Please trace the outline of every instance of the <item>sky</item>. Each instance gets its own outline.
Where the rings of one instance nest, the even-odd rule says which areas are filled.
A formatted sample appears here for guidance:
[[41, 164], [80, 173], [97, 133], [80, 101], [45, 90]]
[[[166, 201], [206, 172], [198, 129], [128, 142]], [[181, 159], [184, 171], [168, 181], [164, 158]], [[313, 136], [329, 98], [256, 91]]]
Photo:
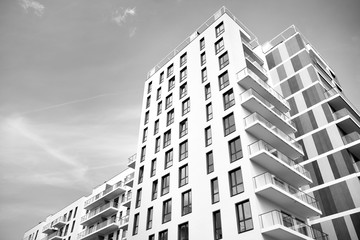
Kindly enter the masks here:
[[261, 44], [270, 40], [291, 25], [295, 24], [335, 72], [346, 94], [356, 107], [360, 110], [360, 98], [358, 94], [360, 87], [360, 0], [263, 0], [244, 1], [236, 0], [37, 0], [0, 0], [0, 231], [2, 239], [13, 240], [22, 239], [23, 233], [51, 214], [56, 212], [80, 197], [90, 194], [93, 187], [107, 180], [127, 167], [127, 158], [136, 152], [143, 88], [147, 72], [221, 7], [225, 6], [257, 36]]

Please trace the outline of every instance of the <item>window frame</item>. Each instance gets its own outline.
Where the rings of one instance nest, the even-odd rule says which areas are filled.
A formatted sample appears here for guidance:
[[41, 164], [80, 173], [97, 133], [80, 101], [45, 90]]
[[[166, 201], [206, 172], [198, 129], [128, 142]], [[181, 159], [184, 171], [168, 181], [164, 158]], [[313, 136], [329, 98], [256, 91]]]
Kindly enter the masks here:
[[179, 99], [181, 99], [187, 95], [187, 82], [186, 82], [180, 86], [179, 91]]
[[170, 145], [171, 145], [171, 129], [167, 130], [164, 134], [163, 144], [163, 148], [165, 148]]
[[225, 71], [221, 74], [220, 74], [218, 78], [219, 86], [219, 90], [221, 90], [225, 88], [230, 84], [228, 71], [227, 70]]
[[165, 110], [166, 110], [172, 106], [173, 102], [173, 96], [171, 92], [165, 99]]
[[204, 88], [205, 96], [205, 100], [207, 100], [211, 98], [211, 87], [210, 83], [209, 83], [205, 85]]
[[211, 200], [212, 204], [214, 204], [220, 202], [220, 196], [219, 187], [218, 178], [216, 177], [210, 180], [211, 190]]
[[145, 161], [146, 155], [146, 146], [143, 146], [141, 150], [141, 154], [140, 161], [141, 162]]
[[187, 158], [188, 158], [188, 140], [186, 140], [182, 142], [179, 145], [179, 161], [181, 161]]
[[156, 158], [152, 160], [151, 164], [150, 173], [150, 177], [152, 177], [156, 175], [157, 160]]
[[172, 166], [173, 164], [173, 149], [171, 149], [167, 151], [166, 150], [165, 154], [164, 169], [166, 169]]
[[[181, 216], [184, 216], [191, 213], [192, 211], [192, 193], [191, 189], [188, 190], [182, 193], [181, 198]], [[184, 203], [187, 202], [187, 204]], [[188, 201], [185, 201], [186, 200]]]
[[232, 88], [230, 89], [223, 94], [223, 100], [224, 106], [224, 110], [226, 110], [235, 105], [235, 98], [234, 93]]
[[134, 216], [134, 221], [132, 234], [133, 236], [138, 234], [139, 222], [139, 214], [141, 213], [136, 213]]
[[158, 101], [157, 110], [157, 115], [160, 115], [162, 112], [162, 101], [160, 101], [159, 103]]
[[167, 123], [166, 127], [167, 126], [171, 125], [174, 121], [174, 109], [172, 109], [168, 111], [167, 114]]
[[223, 118], [223, 122], [224, 136], [227, 136], [232, 133], [236, 131], [235, 117], [233, 112], [232, 112], [224, 117]]
[[200, 56], [200, 60], [201, 66], [205, 65], [206, 63], [206, 52], [205, 51], [201, 53]]
[[163, 224], [168, 222], [171, 221], [172, 209], [172, 200], [171, 198], [163, 201], [162, 210], [162, 222]]
[[190, 112], [190, 98], [188, 98], [182, 102], [182, 116], [183, 116], [188, 113]]
[[173, 63], [167, 67], [167, 77], [169, 77], [173, 75], [174, 71], [174, 64]]
[[158, 136], [155, 140], [155, 153], [159, 152], [161, 147], [161, 136]]
[[211, 102], [207, 104], [206, 107], [206, 121], [210, 121], [213, 117], [213, 111], [212, 104]]
[[216, 37], [219, 37], [225, 30], [224, 23], [222, 22], [218, 24], [215, 28]]
[[220, 70], [224, 68], [228, 65], [229, 65], [229, 55], [227, 51], [225, 52], [221, 55], [219, 57], [219, 68]]
[[212, 143], [212, 133], [211, 126], [209, 126], [205, 128], [205, 147], [210, 146]]
[[184, 81], [187, 77], [187, 67], [184, 67], [184, 68], [180, 70], [180, 82]]
[[139, 208], [141, 206], [142, 188], [138, 188], [140, 189], [137, 189], [136, 200], [135, 204], [135, 208]]
[[[253, 225], [251, 206], [249, 199], [245, 200], [235, 204], [235, 208], [237, 220], [237, 223], [238, 233], [241, 233], [249, 231], [254, 229], [254, 223]], [[245, 209], [245, 208], [247, 205], [249, 209], [248, 211], [250, 215], [250, 217], [247, 217], [245, 216], [247, 212]], [[251, 222], [251, 227], [247, 229], [246, 224], [247, 220]], [[245, 227], [245, 229], [242, 228], [242, 224], [243, 222], [243, 227]], [[244, 205], [247, 204], [246, 206]], [[240, 211], [241, 209], [241, 213]]]
[[215, 54], [217, 54], [221, 52], [221, 51], [225, 49], [224, 42], [223, 38], [221, 38], [217, 41], [216, 41], [214, 45], [215, 45]]
[[188, 122], [187, 118], [183, 120], [179, 123], [179, 138], [181, 138], [186, 135], [188, 134]]
[[202, 82], [203, 82], [207, 81], [208, 77], [207, 72], [207, 68], [206, 67], [202, 69], [201, 72], [201, 76]]
[[[229, 151], [230, 163], [234, 162], [242, 158], [243, 156], [241, 140], [240, 136], [238, 136], [232, 139], [228, 142]], [[237, 149], [237, 141], [239, 141], [238, 147], [239, 145], [240, 147], [240, 149]]]
[[170, 91], [175, 88], [175, 76], [174, 76], [168, 80], [168, 91]]
[[142, 166], [139, 168], [138, 183], [139, 184], [141, 184], [143, 182], [144, 172], [144, 166]]
[[212, 149], [211, 151], [207, 152], [206, 155], [206, 162], [207, 170], [207, 174], [209, 174], [213, 172], [214, 172], [214, 157]]
[[[228, 172], [229, 179], [230, 195], [231, 197], [235, 196], [244, 192], [244, 185], [243, 178], [242, 174], [241, 167], [238, 167]], [[240, 179], [237, 178], [240, 177]]]
[[163, 196], [169, 193], [170, 191], [170, 175], [169, 173], [167, 174], [162, 177], [161, 188], [161, 196]]
[[199, 42], [200, 46], [200, 51], [206, 48], [204, 47], [206, 46], [205, 43], [205, 38], [203, 38], [205, 37], [201, 38]]
[[180, 167], [179, 168], [179, 188], [188, 184], [189, 182], [189, 173], [188, 164], [186, 164]]
[[159, 119], [157, 119], [154, 123], [154, 135], [156, 135], [159, 131]]
[[156, 199], [157, 199], [158, 191], [158, 181], [157, 179], [153, 181], [152, 184], [152, 190], [151, 199], [152, 201]]
[[184, 66], [187, 62], [187, 52], [186, 52], [180, 56], [180, 67]]
[[[214, 236], [214, 240], [216, 240], [223, 239], [222, 232], [221, 215], [221, 214], [220, 210], [218, 210], [213, 212], [213, 224]], [[218, 218], [217, 220], [217, 213], [219, 217]], [[219, 220], [219, 222], [216, 221]], [[220, 226], [217, 226], [218, 225]]]
[[148, 230], [152, 228], [153, 218], [153, 207], [149, 207], [147, 211], [147, 215], [146, 226], [146, 230]]

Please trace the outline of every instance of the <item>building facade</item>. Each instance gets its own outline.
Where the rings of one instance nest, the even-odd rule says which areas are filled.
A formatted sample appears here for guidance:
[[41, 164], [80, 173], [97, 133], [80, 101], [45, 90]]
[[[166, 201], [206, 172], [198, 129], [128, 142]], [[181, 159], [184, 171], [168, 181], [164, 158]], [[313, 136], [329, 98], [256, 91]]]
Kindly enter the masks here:
[[[74, 236], [60, 234], [61, 227], [56, 229], [61, 240], [124, 239], [138, 240], [239, 239], [328, 239], [333, 240], [360, 239], [360, 162], [360, 117], [357, 111], [345, 97], [334, 72], [298, 30], [292, 26], [267, 43], [260, 45], [255, 35], [242, 24], [236, 17], [223, 7], [211, 17], [155, 67], [149, 73], [145, 82], [137, 152], [129, 160], [128, 169], [107, 183], [95, 189], [92, 194], [77, 203], [82, 212]], [[66, 212], [67, 208], [24, 234], [27, 240], [42, 239], [34, 234], [37, 229], [43, 228]], [[41, 230], [41, 236], [51, 240], [54, 233]]]

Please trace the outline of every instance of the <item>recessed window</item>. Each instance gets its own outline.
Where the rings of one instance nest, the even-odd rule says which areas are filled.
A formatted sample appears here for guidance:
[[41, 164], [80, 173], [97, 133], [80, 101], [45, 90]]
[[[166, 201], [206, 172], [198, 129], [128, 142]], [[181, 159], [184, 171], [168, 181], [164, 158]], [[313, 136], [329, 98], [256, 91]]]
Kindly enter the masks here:
[[157, 198], [158, 186], [158, 180], [154, 180], [156, 181], [153, 181], [152, 188], [152, 200], [155, 200]]
[[211, 180], [211, 186], [212, 202], [213, 204], [218, 202], [220, 201], [219, 190], [218, 184], [218, 180], [219, 179], [215, 178]]
[[253, 228], [253, 224], [251, 212], [250, 204], [249, 200], [247, 200], [236, 204], [236, 209], [237, 217], [238, 225], [237, 223], [238, 229], [238, 233], [240, 233], [254, 229]]
[[143, 182], [143, 180], [144, 166], [142, 166], [139, 168], [138, 183], [139, 184]]
[[182, 194], [182, 213], [181, 215], [183, 216], [192, 212], [192, 194], [190, 189], [189, 191], [187, 191], [183, 193]]
[[179, 128], [179, 132], [180, 134], [179, 133], [180, 137], [179, 135], [180, 138], [184, 136], [188, 133], [188, 120], [186, 119], [184, 120], [181, 122], [180, 121]]
[[152, 228], [153, 216], [153, 207], [149, 207], [151, 208], [148, 208], [147, 213], [147, 219], [146, 228], [147, 230]]
[[187, 60], [187, 53], [184, 53], [180, 58], [180, 67], [181, 67], [186, 64]]
[[187, 68], [186, 67], [180, 71], [180, 82], [181, 82], [187, 78]]
[[160, 145], [161, 141], [160, 136], [156, 138], [155, 143], [155, 153], [159, 152], [160, 150]]
[[224, 54], [219, 57], [219, 66], [220, 70], [222, 69], [229, 64], [229, 59], [228, 54], [226, 51]]
[[218, 79], [219, 79], [219, 89], [221, 90], [225, 88], [225, 87], [229, 85], [229, 79], [228, 72], [226, 71], [220, 75]]
[[229, 172], [229, 176], [230, 192], [231, 196], [234, 196], [244, 191], [243, 180], [242, 175], [241, 168], [238, 168]]
[[148, 87], [148, 92], [149, 94], [152, 90], [152, 82], [149, 82]]
[[172, 206], [172, 202], [170, 198], [169, 200], [164, 201], [163, 203], [163, 207], [162, 222], [163, 223], [169, 222], [171, 219]]
[[236, 138], [230, 141], [229, 142], [229, 148], [230, 162], [233, 162], [243, 157], [241, 142], [241, 141], [240, 137], [236, 137]]
[[146, 146], [143, 146], [141, 152], [140, 162], [143, 162], [145, 160], [146, 150]]
[[137, 190], [136, 201], [135, 207], [137, 208], [140, 207], [141, 203], [141, 199], [142, 189], [141, 188]]
[[206, 154], [206, 158], [207, 172], [208, 174], [214, 171], [214, 165], [213, 156], [213, 152], [211, 151], [207, 153]]
[[223, 94], [224, 107], [224, 111], [225, 110], [229, 108], [235, 104], [235, 100], [233, 91], [231, 88], [230, 90]]
[[149, 236], [148, 240], [155, 240], [155, 234], [153, 234]]
[[167, 77], [171, 76], [172, 75], [174, 71], [174, 67], [172, 63], [167, 69]]
[[213, 114], [212, 103], [210, 103], [206, 105], [206, 120], [208, 121], [212, 119], [213, 118]]
[[209, 99], [211, 96], [211, 90], [210, 83], [207, 84], [207, 86], [206, 84], [204, 88], [205, 92], [205, 100]]
[[203, 50], [205, 47], [205, 39], [203, 38], [201, 39], [200, 40], [200, 50]]
[[219, 36], [225, 31], [223, 22], [220, 23], [220, 24], [215, 27], [216, 38], [217, 37]]
[[164, 133], [164, 142], [163, 146], [164, 148], [170, 145], [171, 143], [171, 130], [168, 130], [168, 131]]
[[157, 89], [157, 99], [158, 101], [161, 97], [161, 87]]
[[149, 121], [149, 112], [148, 110], [145, 114], [144, 124], [147, 124]]
[[153, 159], [151, 163], [151, 167], [150, 176], [151, 177], [155, 176], [156, 172], [156, 159]]
[[220, 210], [213, 212], [213, 221], [214, 235], [214, 239], [217, 240], [224, 238], [222, 237], [222, 233], [221, 220]]
[[207, 70], [205, 67], [204, 70], [203, 68], [201, 72], [202, 82], [205, 82], [207, 79]]
[[223, 118], [224, 134], [226, 136], [235, 131], [236, 130], [235, 123], [234, 114], [232, 113], [228, 115]]
[[168, 86], [168, 91], [172, 90], [175, 86], [175, 77], [171, 77], [173, 78], [169, 79]]
[[180, 99], [184, 97], [185, 95], [186, 97], [187, 91], [187, 83], [185, 83], [181, 85], [180, 88], [180, 95], [179, 93]]
[[201, 66], [205, 64], [206, 62], [206, 55], [204, 51], [202, 54], [201, 52], [200, 58], [201, 62]]
[[165, 154], [165, 169], [166, 169], [172, 166], [173, 162], [173, 151], [172, 149], [168, 151]]
[[168, 231], [166, 230], [159, 232], [159, 239], [157, 240], [168, 240]]
[[224, 43], [223, 38], [219, 39], [215, 44], [215, 53], [217, 54], [223, 50], [224, 48]]
[[170, 180], [170, 175], [168, 174], [162, 177], [161, 193], [161, 197], [162, 196], [168, 193], [169, 192]]
[[205, 131], [205, 146], [208, 146], [212, 144], [212, 135], [211, 128], [210, 126], [206, 128]]
[[159, 131], [159, 119], [155, 121], [154, 126], [154, 135], [156, 135]]
[[161, 100], [158, 104], [157, 109], [157, 115], [160, 115], [162, 111], [162, 102]]
[[136, 235], [138, 233], [139, 219], [139, 213], [138, 213], [134, 215], [134, 219], [133, 230], [133, 235]]
[[190, 100], [188, 97], [188, 99], [182, 102], [182, 115], [183, 115], [187, 114], [190, 110]]
[[188, 224], [186, 221], [186, 223], [180, 224], [178, 228], [178, 240], [187, 240], [189, 239], [189, 235]]
[[179, 147], [179, 161], [181, 161], [186, 158], [188, 157], [188, 142], [187, 140], [183, 142], [182, 142]]
[[174, 121], [174, 109], [170, 110], [167, 114], [167, 126], [171, 125]]
[[188, 166], [187, 164], [179, 168], [179, 187], [181, 187], [187, 184], [188, 184]]
[[166, 97], [165, 102], [165, 109], [167, 109], [172, 106], [173, 99], [172, 94], [170, 94]]
[[164, 78], [164, 72], [162, 72], [160, 73], [159, 84], [161, 84], [163, 82]]
[[146, 107], [147, 109], [150, 105], [151, 101], [151, 96], [148, 96], [147, 99], [146, 103]]
[[145, 128], [143, 132], [143, 141], [142, 139], [143, 142], [147, 141], [148, 129], [149, 128]]

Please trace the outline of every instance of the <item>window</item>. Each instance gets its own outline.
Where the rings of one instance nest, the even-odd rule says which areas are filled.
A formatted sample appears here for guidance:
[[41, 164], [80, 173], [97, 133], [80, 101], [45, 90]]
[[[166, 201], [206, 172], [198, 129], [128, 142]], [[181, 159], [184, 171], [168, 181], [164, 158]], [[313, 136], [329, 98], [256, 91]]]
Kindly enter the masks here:
[[251, 213], [250, 204], [249, 200], [247, 200], [236, 204], [236, 209], [238, 225], [238, 233], [240, 233], [254, 229], [253, 228], [253, 223]]
[[166, 230], [159, 232], [159, 239], [157, 240], [168, 240], [168, 231]]
[[205, 88], [205, 100], [209, 99], [211, 96], [211, 89], [210, 84], [209, 82], [207, 85], [206, 84], [204, 90]]
[[140, 207], [141, 203], [141, 199], [142, 189], [141, 188], [137, 190], [136, 203], [135, 207], [137, 208]]
[[134, 219], [133, 230], [133, 235], [136, 235], [138, 233], [139, 221], [139, 213], [138, 213], [134, 215]]
[[210, 126], [206, 128], [205, 131], [205, 146], [208, 146], [212, 144], [212, 137], [211, 128]]
[[181, 187], [187, 184], [188, 184], [188, 166], [187, 164], [179, 168], [179, 187]]
[[205, 39], [203, 38], [201, 39], [200, 40], [200, 50], [203, 50], [205, 47]]
[[148, 110], [145, 114], [144, 124], [147, 124], [149, 120], [149, 112]]
[[161, 192], [161, 196], [162, 196], [168, 193], [169, 192], [170, 176], [168, 173], [167, 175], [163, 176], [162, 179]]
[[156, 172], [156, 159], [153, 159], [151, 163], [151, 167], [150, 176], [151, 177], [155, 176]]
[[146, 228], [147, 230], [152, 228], [153, 214], [153, 207], [149, 207], [151, 208], [148, 208], [147, 213], [147, 221]]
[[168, 126], [174, 122], [174, 109], [170, 110], [167, 114], [167, 126]]
[[218, 180], [219, 179], [215, 178], [211, 180], [211, 186], [212, 202], [213, 204], [218, 202], [220, 201], [219, 190], [218, 184]]
[[186, 158], [188, 157], [188, 142], [187, 140], [183, 142], [182, 142], [179, 147], [179, 161], [181, 161]]
[[183, 115], [187, 114], [190, 110], [190, 100], [188, 97], [188, 99], [182, 102], [182, 115]]
[[216, 38], [217, 37], [223, 33], [224, 31], [224, 25], [222, 21], [220, 24], [216, 26], [215, 30], [216, 34]]
[[173, 78], [169, 79], [168, 86], [168, 91], [172, 90], [175, 86], [175, 77], [171, 77]]
[[212, 103], [210, 103], [206, 105], [206, 120], [208, 121], [212, 119], [213, 117]]
[[141, 155], [140, 162], [143, 162], [145, 160], [146, 150], [146, 146], [143, 146], [141, 151]]
[[181, 122], [180, 121], [179, 128], [179, 132], [180, 134], [179, 133], [180, 137], [179, 135], [180, 138], [184, 136], [188, 133], [188, 120], [186, 119], [184, 120]]
[[186, 67], [180, 71], [180, 82], [181, 82], [187, 78], [187, 68]]
[[163, 82], [164, 78], [164, 72], [162, 72], [160, 73], [159, 84], [161, 84]]
[[163, 146], [164, 148], [170, 145], [171, 143], [171, 130], [168, 130], [168, 131], [164, 133], [164, 146]]
[[224, 93], [223, 97], [224, 105], [224, 110], [228, 109], [229, 108], [235, 104], [235, 101], [233, 91], [231, 88], [230, 90], [225, 93]]
[[223, 50], [224, 48], [224, 43], [223, 38], [219, 39], [215, 44], [215, 53], [217, 54]]
[[138, 184], [142, 183], [143, 181], [144, 166], [141, 166], [139, 169]]
[[154, 180], [156, 181], [153, 181], [152, 188], [152, 200], [155, 200], [157, 198], [158, 186], [158, 180]]
[[237, 168], [237, 169], [230, 171], [229, 174], [230, 192], [231, 196], [233, 196], [243, 192], [244, 190], [243, 181], [242, 177], [241, 168]]
[[184, 65], [185, 63], [186, 65], [187, 59], [187, 53], [184, 53], [180, 58], [180, 67]]
[[165, 154], [165, 164], [164, 168], [166, 169], [172, 166], [173, 162], [173, 151], [172, 149], [168, 151]]
[[172, 75], [174, 71], [174, 67], [172, 63], [167, 69], [167, 77], [171, 76]]
[[188, 240], [189, 238], [188, 227], [188, 223], [186, 222], [187, 223], [180, 224], [178, 227], [178, 240]]
[[213, 219], [214, 235], [214, 239], [217, 240], [222, 239], [222, 232], [221, 221], [220, 210], [213, 212]]
[[220, 70], [222, 69], [229, 64], [229, 59], [228, 54], [226, 51], [224, 54], [219, 57], [219, 66]]
[[228, 115], [223, 118], [224, 134], [226, 136], [235, 131], [236, 129], [235, 125], [234, 114], [232, 113]]
[[201, 59], [201, 66], [205, 64], [206, 62], [206, 56], [205, 52], [203, 52], [200, 57]]
[[165, 109], [167, 109], [172, 106], [173, 99], [172, 94], [170, 94], [166, 97], [165, 102]]
[[211, 150], [210, 152], [206, 153], [206, 157], [207, 171], [208, 174], [214, 171], [213, 153]]
[[155, 240], [155, 234], [153, 234], [149, 236], [149, 240]]
[[148, 87], [148, 92], [149, 94], [152, 90], [152, 82], [149, 82]]
[[155, 145], [155, 153], [159, 152], [160, 150], [160, 143], [161, 141], [160, 136], [156, 138]]
[[151, 101], [151, 96], [148, 96], [147, 99], [146, 103], [146, 107], [147, 109], [150, 105]]
[[242, 150], [241, 141], [240, 137], [238, 137], [230, 141], [229, 142], [229, 146], [230, 162], [233, 162], [243, 157]]
[[143, 142], [147, 141], [148, 128], [145, 128], [143, 132], [143, 141], [142, 139]]
[[169, 222], [171, 219], [171, 213], [172, 203], [171, 199], [165, 201], [163, 202], [163, 206], [162, 223], [164, 223]]
[[188, 214], [192, 212], [192, 197], [191, 190], [188, 191], [183, 193], [182, 194], [182, 214], [181, 214], [182, 216]]
[[180, 99], [184, 97], [185, 95], [186, 97], [187, 91], [187, 83], [184, 83], [184, 84], [180, 86], [180, 95], [179, 93]]
[[205, 67], [204, 70], [203, 68], [201, 72], [202, 82], [205, 82], [207, 79], [207, 70]]
[[161, 87], [157, 89], [157, 99], [158, 101], [161, 97]]
[[159, 119], [155, 121], [154, 126], [154, 135], [156, 135], [159, 131]]
[[160, 115], [162, 111], [162, 102], [161, 100], [158, 104], [157, 109], [157, 115]]
[[228, 72], [226, 71], [220, 75], [218, 79], [219, 81], [219, 89], [221, 90], [225, 88], [225, 87], [229, 85], [229, 79]]

